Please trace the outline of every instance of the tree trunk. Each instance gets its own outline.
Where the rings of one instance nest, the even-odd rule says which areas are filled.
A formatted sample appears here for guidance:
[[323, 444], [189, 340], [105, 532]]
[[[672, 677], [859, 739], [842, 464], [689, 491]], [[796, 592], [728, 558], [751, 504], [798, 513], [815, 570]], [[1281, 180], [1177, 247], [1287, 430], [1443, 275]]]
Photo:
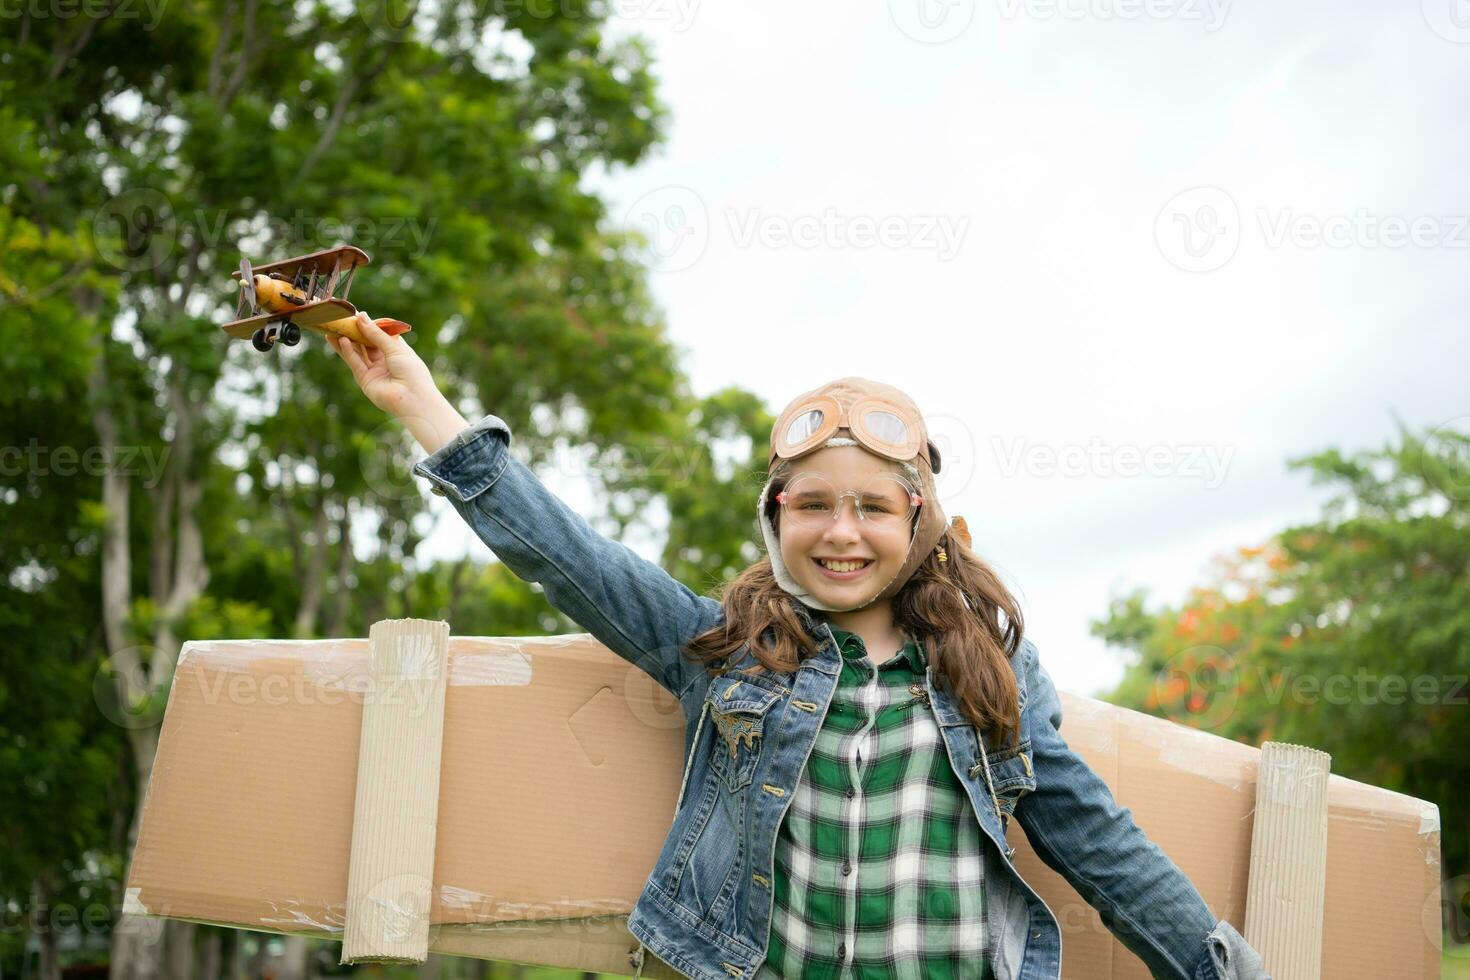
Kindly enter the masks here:
[[196, 960], [195, 937], [199, 927], [196, 923], [172, 919], [168, 919], [164, 924], [164, 944], [166, 952], [166, 969], [169, 980], [191, 980], [195, 975]]
[[255, 949], [251, 964], [249, 976], [253, 978], [263, 978], [266, 974], [266, 968], [268, 961], [268, 938], [262, 934], [257, 934], [253, 937], [255, 941]]
[[[202, 483], [189, 473], [194, 453], [194, 436], [203, 408], [190, 403], [177, 380], [169, 384], [169, 400], [174, 412], [175, 434], [171, 462], [175, 490], [169, 495], [177, 509], [175, 526], [155, 518], [151, 528], [161, 539], [150, 542], [151, 547], [170, 549], [165, 577], [163, 561], [150, 561], [150, 585], [166, 597], [158, 611], [152, 647], [137, 646], [127, 629], [131, 608], [131, 557], [129, 537], [130, 478], [109, 465], [102, 474], [102, 500], [104, 508], [101, 593], [103, 626], [118, 702], [126, 712], [171, 685], [178, 652], [175, 622], [203, 592], [209, 580], [197, 512], [202, 499]], [[128, 980], [193, 977], [195, 924], [170, 922], [127, 913], [126, 896], [111, 937], [110, 974]], [[131, 865], [159, 733], [157, 721], [124, 715], [118, 722], [126, 727], [134, 765], [135, 801], [127, 841], [127, 870]], [[116, 459], [120, 437], [110, 403], [106, 355], [108, 341], [105, 337], [90, 379], [93, 423], [104, 460]], [[78, 296], [78, 305], [85, 310], [90, 299]]]
[[166, 600], [172, 569], [172, 520], [177, 491], [176, 469], [166, 462], [164, 475], [158, 487], [151, 493], [152, 531], [150, 558], [150, 595], [155, 603], [161, 606]]
[[457, 621], [457, 612], [459, 604], [467, 588], [473, 580], [477, 570], [473, 559], [467, 556], [455, 563], [450, 575], [450, 589], [446, 614], [451, 626]]
[[206, 980], [214, 980], [222, 976], [224, 928], [210, 926], [204, 928], [200, 950], [200, 957], [198, 975]]
[[33, 920], [36, 924], [36, 934], [39, 946], [39, 959], [36, 980], [62, 980], [56, 936], [52, 926], [54, 893], [50, 872], [37, 877], [33, 884]]
[[[131, 602], [128, 521], [131, 483], [111, 465], [102, 474], [102, 502], [104, 510], [101, 581], [101, 608], [107, 650], [112, 662], [118, 703], [126, 708], [142, 695], [142, 651], [130, 645], [127, 623]], [[120, 912], [110, 938], [110, 973], [116, 978], [155, 978], [161, 974], [161, 944], [148, 941], [147, 921]], [[115, 420], [107, 400], [106, 337], [90, 378], [93, 421], [103, 459], [115, 459], [119, 440]], [[136, 775], [141, 772], [145, 781], [151, 767], [150, 730], [128, 729]], [[138, 829], [136, 810], [129, 826], [126, 855], [129, 868]], [[138, 784], [135, 796], [141, 806], [146, 782]], [[79, 306], [86, 310], [88, 301], [79, 295]]]
[[299, 638], [311, 638], [315, 632], [325, 592], [327, 559], [328, 555], [327, 533], [329, 525], [324, 498], [318, 497], [313, 525], [312, 536], [304, 565], [296, 568], [298, 578], [300, 599], [294, 626], [294, 637]]
[[344, 501], [342, 511], [338, 521], [338, 561], [335, 579], [332, 617], [327, 629], [327, 636], [335, 638], [344, 636], [347, 629], [351, 589], [348, 583], [354, 564], [351, 540], [351, 501]]
[[283, 949], [279, 969], [275, 975], [275, 980], [306, 980], [309, 973], [308, 968], [310, 960], [311, 946], [308, 938], [300, 935], [282, 936]]
[[251, 975], [249, 971], [250, 964], [249, 949], [250, 934], [246, 930], [236, 929], [231, 931], [229, 951], [229, 968], [224, 975], [232, 980], [244, 980]]
[[[129, 914], [126, 902], [116, 918], [110, 941], [110, 976], [119, 980], [161, 980], [165, 975], [164, 920]], [[154, 727], [128, 730], [129, 742], [134, 765], [134, 779], [139, 780], [133, 815], [129, 822], [125, 853], [127, 858], [123, 883], [129, 874], [140, 825], [145, 795], [144, 788], [156, 753], [158, 729]]]

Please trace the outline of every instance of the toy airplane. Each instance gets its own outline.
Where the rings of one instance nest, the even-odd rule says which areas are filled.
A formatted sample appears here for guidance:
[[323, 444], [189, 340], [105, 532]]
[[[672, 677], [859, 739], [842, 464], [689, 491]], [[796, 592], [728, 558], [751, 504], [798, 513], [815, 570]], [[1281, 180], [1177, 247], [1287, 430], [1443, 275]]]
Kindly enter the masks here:
[[[292, 347], [300, 342], [302, 326], [327, 334], [344, 336], [358, 343], [369, 343], [356, 325], [356, 309], [346, 299], [356, 268], [371, 261], [367, 254], [354, 246], [346, 245], [252, 268], [248, 260], [242, 258], [240, 271], [231, 274], [241, 284], [236, 319], [220, 327], [233, 339], [250, 339], [256, 350], [265, 353], [273, 349], [277, 341]], [[410, 331], [410, 325], [396, 319], [378, 318], [374, 322], [391, 337]], [[340, 284], [341, 296], [334, 295]]]

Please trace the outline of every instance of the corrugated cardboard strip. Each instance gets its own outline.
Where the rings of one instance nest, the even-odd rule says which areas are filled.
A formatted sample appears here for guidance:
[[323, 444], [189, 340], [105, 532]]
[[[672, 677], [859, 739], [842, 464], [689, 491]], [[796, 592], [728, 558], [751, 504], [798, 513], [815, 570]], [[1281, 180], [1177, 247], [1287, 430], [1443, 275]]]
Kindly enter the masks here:
[[1309, 747], [1268, 741], [1262, 745], [1258, 773], [1256, 810], [1251, 851], [1245, 937], [1259, 954], [1273, 980], [1321, 980], [1324, 910], [1328, 854], [1328, 789], [1331, 755]]
[[449, 631], [448, 622], [404, 619], [377, 622], [370, 628], [369, 687], [364, 696], [341, 963], [371, 961], [424, 962], [428, 949], [441, 761]]

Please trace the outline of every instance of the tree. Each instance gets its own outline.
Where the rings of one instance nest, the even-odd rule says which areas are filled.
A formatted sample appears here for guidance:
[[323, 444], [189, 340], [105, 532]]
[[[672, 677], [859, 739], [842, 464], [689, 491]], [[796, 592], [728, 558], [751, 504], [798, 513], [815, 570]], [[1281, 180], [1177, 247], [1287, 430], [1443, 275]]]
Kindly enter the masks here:
[[1290, 468], [1308, 471], [1314, 482], [1337, 488], [1319, 520], [1283, 530], [1262, 547], [1244, 548], [1220, 563], [1217, 575], [1179, 608], [1145, 612], [1142, 592], [1118, 599], [1092, 631], [1138, 656], [1109, 700], [1254, 744], [1269, 738], [1311, 745], [1333, 754], [1333, 772], [1437, 803], [1449, 833], [1441, 837], [1446, 877], [1470, 872], [1470, 762], [1463, 750], [1470, 737], [1470, 490], [1470, 435], [1450, 424], [1415, 435], [1399, 422], [1396, 443], [1346, 456], [1334, 449], [1289, 460]]
[[[0, 221], [7, 243], [0, 298], [31, 375], [66, 381], [66, 437], [111, 461], [143, 453], [163, 462], [157, 474], [101, 466], [93, 491], [94, 595], [114, 698], [126, 711], [133, 801], [151, 773], [160, 707], [190, 623], [206, 620], [239, 636], [261, 627], [303, 635], [356, 628], [379, 616], [408, 574], [423, 497], [406, 489], [400, 434], [383, 425], [317, 343], [264, 360], [243, 344], [226, 350], [216, 327], [233, 304], [227, 276], [242, 255], [280, 257], [351, 239], [374, 255], [352, 298], [369, 310], [392, 311], [415, 323], [414, 342], [460, 405], [503, 413], [537, 453], [562, 436], [593, 443], [638, 437], [687, 399], [673, 353], [647, 300], [630, 241], [602, 227], [603, 205], [578, 185], [588, 167], [635, 163], [660, 136], [664, 117], [641, 44], [606, 42], [592, 7], [531, 2], [502, 8], [296, 5], [211, 0], [168, 5], [154, 22], [141, 4], [65, 16], [27, 6], [0, 43]], [[170, 922], [165, 945], [147, 946], [116, 932], [113, 971], [125, 976], [189, 971], [193, 926]], [[67, 572], [58, 556], [16, 553], [6, 564], [44, 584]], [[229, 547], [253, 539], [268, 576], [245, 584]], [[67, 535], [76, 501], [58, 494], [35, 505], [63, 515], [37, 530]], [[227, 567], [246, 595], [210, 592], [213, 577]], [[378, 546], [363, 567], [351, 542], [359, 529]], [[381, 592], [353, 602], [371, 568]], [[26, 445], [23, 427], [5, 445]], [[69, 606], [74, 622], [96, 617]]]

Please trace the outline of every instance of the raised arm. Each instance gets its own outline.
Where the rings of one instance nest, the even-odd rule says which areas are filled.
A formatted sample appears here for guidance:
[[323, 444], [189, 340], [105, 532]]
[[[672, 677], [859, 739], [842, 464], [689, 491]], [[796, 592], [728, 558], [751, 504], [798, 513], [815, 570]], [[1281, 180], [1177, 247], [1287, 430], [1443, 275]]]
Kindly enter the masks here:
[[1017, 801], [1015, 815], [1036, 854], [1063, 877], [1096, 910], [1109, 930], [1148, 967], [1153, 977], [1175, 980], [1270, 980], [1257, 954], [1225, 919], [1216, 919], [1188, 877], [1136, 824], [1129, 809], [1119, 807], [1106, 783], [1069, 747], [1059, 732], [1062, 716], [1059, 697], [1033, 643], [1025, 639], [1021, 652], [1029, 700], [1023, 723], [1032, 746], [1036, 790]]
[[623, 658], [643, 670], [681, 701], [705, 670], [680, 656], [684, 643], [721, 621], [724, 611], [716, 600], [696, 594], [655, 564], [595, 531], [509, 452], [510, 429], [502, 419], [490, 415], [470, 426], [443, 397], [420, 359], [402, 339], [363, 324], [363, 331], [375, 344], [370, 350], [345, 341], [337, 349], [372, 402], [400, 418], [430, 455], [414, 467], [414, 472], [430, 480], [434, 492], [447, 498], [465, 521], [516, 576], [541, 585], [549, 602]]

